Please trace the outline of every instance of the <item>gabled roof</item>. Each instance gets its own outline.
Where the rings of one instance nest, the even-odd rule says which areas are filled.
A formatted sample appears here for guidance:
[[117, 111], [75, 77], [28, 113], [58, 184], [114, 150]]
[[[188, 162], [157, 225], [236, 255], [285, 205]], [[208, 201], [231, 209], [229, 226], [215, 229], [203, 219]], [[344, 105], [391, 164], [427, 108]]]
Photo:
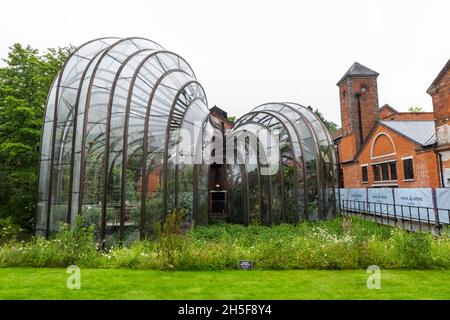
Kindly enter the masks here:
[[449, 59], [446, 64], [443, 68], [430, 86], [427, 91], [427, 93], [431, 94], [436, 88], [439, 82], [442, 78], [448, 71], [450, 68], [450, 59]]
[[380, 113], [384, 108], [385, 110], [385, 108], [390, 110], [394, 113], [398, 113], [398, 111], [389, 105], [388, 104], [384, 104], [379, 110]]
[[364, 66], [357, 62], [355, 62], [339, 81], [337, 84], [338, 87], [346, 78], [351, 77], [376, 77], [380, 74]]
[[215, 105], [211, 108], [210, 109], [210, 113], [215, 113], [221, 116], [226, 119], [227, 119], [227, 112], [223, 110]]
[[421, 147], [425, 147], [433, 145], [436, 141], [435, 128], [434, 121], [419, 121], [415, 120], [411, 121], [398, 121], [385, 120], [381, 121], [378, 121], [372, 128], [370, 132], [364, 141], [355, 154], [354, 158], [346, 162], [353, 162], [357, 160], [360, 154], [368, 144], [379, 125], [381, 125], [387, 128], [409, 140]]
[[436, 142], [435, 127], [434, 121], [421, 121], [417, 120], [407, 121], [396, 121], [384, 120], [379, 123], [399, 133], [409, 139], [413, 141], [423, 147], [431, 145]]

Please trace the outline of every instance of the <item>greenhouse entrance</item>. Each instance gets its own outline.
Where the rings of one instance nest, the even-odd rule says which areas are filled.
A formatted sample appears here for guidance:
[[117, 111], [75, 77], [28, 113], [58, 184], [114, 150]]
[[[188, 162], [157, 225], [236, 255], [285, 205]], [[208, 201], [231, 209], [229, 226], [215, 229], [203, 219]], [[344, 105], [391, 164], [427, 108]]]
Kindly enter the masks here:
[[226, 170], [226, 166], [217, 164], [210, 165], [209, 178], [210, 181], [209, 186], [209, 222], [222, 221], [227, 221], [227, 205], [226, 201], [227, 197], [227, 189]]

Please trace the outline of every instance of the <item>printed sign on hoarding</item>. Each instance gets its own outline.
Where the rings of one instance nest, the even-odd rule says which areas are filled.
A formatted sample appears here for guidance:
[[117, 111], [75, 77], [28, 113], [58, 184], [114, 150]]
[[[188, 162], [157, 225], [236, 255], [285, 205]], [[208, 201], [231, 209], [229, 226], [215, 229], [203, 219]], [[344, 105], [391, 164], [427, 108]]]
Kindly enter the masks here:
[[396, 207], [396, 215], [399, 217], [404, 217], [405, 219], [420, 220], [427, 220], [434, 221], [435, 215], [433, 202], [432, 189], [430, 188], [399, 188], [394, 190], [395, 201]]
[[368, 193], [369, 211], [375, 213], [387, 214], [395, 216], [394, 204], [394, 200], [393, 193], [391, 188], [369, 188]]
[[348, 189], [344, 188], [340, 188], [339, 190], [340, 202], [342, 209], [345, 205], [345, 201], [347, 200], [347, 197]]
[[367, 201], [366, 190], [365, 188], [354, 188], [350, 189], [347, 189], [347, 203], [348, 209], [352, 209], [361, 212], [366, 210]]
[[450, 219], [449, 214], [450, 216], [450, 189], [448, 188], [436, 188], [436, 205], [439, 210], [438, 209], [440, 223], [446, 223], [448, 224]]

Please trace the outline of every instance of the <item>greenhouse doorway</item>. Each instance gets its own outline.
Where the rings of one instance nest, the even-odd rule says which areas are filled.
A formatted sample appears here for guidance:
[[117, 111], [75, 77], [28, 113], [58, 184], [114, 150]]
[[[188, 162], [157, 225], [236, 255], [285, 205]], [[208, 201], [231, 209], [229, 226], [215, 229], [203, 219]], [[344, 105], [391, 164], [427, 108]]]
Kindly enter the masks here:
[[221, 164], [215, 164], [210, 165], [209, 176], [209, 222], [222, 221], [227, 221], [227, 183], [226, 166]]

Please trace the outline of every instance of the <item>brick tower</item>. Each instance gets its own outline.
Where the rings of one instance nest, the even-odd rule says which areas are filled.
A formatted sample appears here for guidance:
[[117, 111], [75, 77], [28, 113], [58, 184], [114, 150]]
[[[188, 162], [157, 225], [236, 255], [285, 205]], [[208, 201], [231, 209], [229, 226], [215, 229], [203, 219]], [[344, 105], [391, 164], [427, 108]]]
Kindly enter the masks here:
[[341, 148], [342, 152], [340, 161], [344, 162], [352, 159], [379, 118], [377, 82], [378, 73], [356, 62], [355, 62], [339, 81], [336, 85], [339, 87], [341, 116], [342, 137]]
[[441, 176], [441, 185], [444, 187], [450, 187], [450, 58], [444, 67], [433, 82], [427, 91], [432, 97], [434, 115], [435, 119], [436, 139], [437, 144], [436, 149], [439, 157]]

